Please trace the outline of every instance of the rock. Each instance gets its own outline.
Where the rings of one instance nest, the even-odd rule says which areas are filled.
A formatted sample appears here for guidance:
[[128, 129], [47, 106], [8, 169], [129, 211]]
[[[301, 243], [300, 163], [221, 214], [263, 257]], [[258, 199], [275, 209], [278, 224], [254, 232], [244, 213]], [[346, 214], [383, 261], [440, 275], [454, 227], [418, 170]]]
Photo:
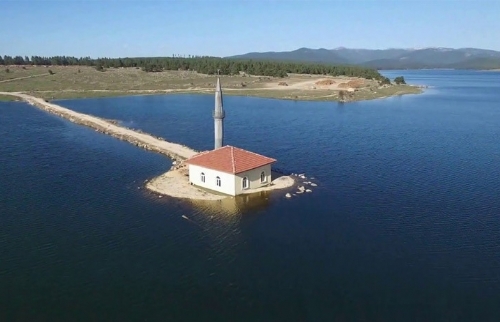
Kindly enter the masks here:
[[172, 164], [175, 165], [178, 163], [175, 161], [174, 160]]
[[310, 183], [310, 185], [316, 187], [317, 185], [318, 184], [312, 183]]
[[291, 195], [292, 194], [288, 193], [284, 196], [287, 198], [291, 198]]
[[312, 190], [308, 189], [306, 189], [305, 192], [312, 192]]

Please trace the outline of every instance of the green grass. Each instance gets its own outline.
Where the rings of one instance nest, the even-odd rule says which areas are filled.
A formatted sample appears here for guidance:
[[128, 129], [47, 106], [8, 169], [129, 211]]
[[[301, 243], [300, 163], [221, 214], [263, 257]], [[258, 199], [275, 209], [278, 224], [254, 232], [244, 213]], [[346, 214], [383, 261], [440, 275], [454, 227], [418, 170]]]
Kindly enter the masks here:
[[0, 93], [0, 101], [14, 101], [19, 100], [16, 97], [8, 95], [1, 95]]
[[[146, 90], [186, 89], [190, 87], [215, 87], [215, 77], [192, 72], [176, 71], [168, 71], [156, 73], [147, 73], [135, 68], [130, 68], [108, 69], [103, 72], [98, 71], [90, 67], [66, 66], [53, 66], [49, 68], [55, 73], [44, 77], [39, 77], [27, 78], [0, 83], [0, 91], [66, 91], [107, 90], [113, 91]], [[26, 70], [17, 70], [8, 74], [10, 79], [19, 77], [23, 77], [48, 73], [48, 68], [35, 66], [31, 66]], [[227, 87], [233, 87], [246, 78], [242, 77], [231, 77], [227, 76], [223, 79]], [[9, 67], [11, 70], [18, 67]]]
[[[0, 81], [9, 80], [9, 79], [32, 76], [39, 74], [48, 74], [48, 68], [41, 67], [23, 66], [0, 66]], [[6, 72], [7, 68], [9, 71], [8, 73]]]

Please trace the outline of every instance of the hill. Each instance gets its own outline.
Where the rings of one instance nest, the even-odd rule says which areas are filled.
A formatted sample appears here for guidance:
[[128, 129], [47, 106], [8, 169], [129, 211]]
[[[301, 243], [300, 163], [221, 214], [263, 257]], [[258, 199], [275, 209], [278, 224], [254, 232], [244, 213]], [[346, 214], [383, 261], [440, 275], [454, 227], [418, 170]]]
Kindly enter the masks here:
[[316, 49], [301, 48], [288, 52], [255, 52], [242, 55], [227, 57], [233, 59], [243, 59], [266, 60], [282, 61], [301, 62], [327, 63], [332, 64], [350, 64], [349, 59], [341, 56], [341, 55], [324, 48]]
[[333, 49], [319, 49], [301, 48], [293, 51], [252, 53], [227, 57], [237, 59], [251, 59], [285, 61], [325, 63], [334, 64], [359, 65], [379, 69], [411, 69], [434, 68], [477, 69], [493, 69], [500, 68], [500, 52], [498, 51], [474, 48], [462, 48], [456, 49], [439, 47], [416, 49], [399, 49], [395, 48], [379, 50], [363, 49], [352, 49], [341, 47]]

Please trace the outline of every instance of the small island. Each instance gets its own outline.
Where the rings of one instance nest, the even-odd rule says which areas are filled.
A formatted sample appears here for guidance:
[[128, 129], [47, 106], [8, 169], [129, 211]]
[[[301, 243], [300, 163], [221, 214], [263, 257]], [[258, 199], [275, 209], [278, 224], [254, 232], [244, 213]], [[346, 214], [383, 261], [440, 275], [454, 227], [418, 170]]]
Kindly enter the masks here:
[[[211, 94], [214, 86], [213, 74], [219, 71], [221, 79], [224, 83], [226, 95], [252, 96], [270, 98], [306, 101], [336, 101], [345, 102], [367, 100], [407, 94], [417, 94], [423, 92], [420, 87], [406, 84], [402, 77], [390, 80], [374, 69], [355, 66], [341, 66], [322, 64], [278, 62], [195, 57], [189, 58], [148, 58], [98, 59], [66, 57], [56, 57], [44, 58], [36, 56], [31, 58], [16, 57], [0, 62], [0, 92], [20, 92], [46, 100], [152, 94], [187, 93]], [[1, 95], [0, 100], [12, 100], [13, 96]]]
[[[167, 172], [146, 182], [146, 187], [147, 189], [160, 195], [167, 195], [171, 197], [185, 199], [210, 201], [226, 199], [234, 197], [228, 195], [205, 189], [190, 184], [189, 179], [189, 171], [187, 165], [183, 162], [173, 161], [175, 162], [170, 171]], [[259, 188], [251, 189], [241, 194], [252, 194], [264, 191], [280, 190], [283, 189], [292, 188], [295, 184], [294, 176], [287, 176], [276, 173], [273, 173], [273, 181], [268, 185]]]

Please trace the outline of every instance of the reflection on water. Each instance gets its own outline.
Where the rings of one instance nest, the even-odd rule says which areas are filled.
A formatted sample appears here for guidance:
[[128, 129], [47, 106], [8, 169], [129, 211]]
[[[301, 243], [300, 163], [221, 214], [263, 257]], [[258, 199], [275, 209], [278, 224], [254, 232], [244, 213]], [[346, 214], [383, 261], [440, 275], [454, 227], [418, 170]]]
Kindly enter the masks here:
[[221, 220], [227, 220], [231, 221], [247, 212], [252, 212], [266, 209], [270, 204], [271, 192], [267, 191], [257, 192], [257, 193], [241, 195], [220, 200], [215, 201], [197, 200], [188, 200], [189, 203], [196, 209], [205, 216], [216, 217]]
[[[251, 194], [247, 194], [213, 201], [209, 200], [181, 199], [165, 196], [161, 196], [144, 189], [144, 197], [155, 203], [160, 205], [165, 208], [167, 216], [174, 216], [178, 218], [195, 233], [197, 241], [209, 249], [210, 255], [208, 259], [215, 262], [219, 261], [226, 264], [232, 262], [236, 255], [236, 249], [244, 240], [241, 230], [242, 220], [247, 217], [251, 217], [256, 218], [267, 213], [264, 211], [269, 208], [274, 200], [281, 194], [277, 192], [264, 191]], [[173, 204], [177, 204], [185, 211], [169, 213], [167, 209], [171, 209]]]

